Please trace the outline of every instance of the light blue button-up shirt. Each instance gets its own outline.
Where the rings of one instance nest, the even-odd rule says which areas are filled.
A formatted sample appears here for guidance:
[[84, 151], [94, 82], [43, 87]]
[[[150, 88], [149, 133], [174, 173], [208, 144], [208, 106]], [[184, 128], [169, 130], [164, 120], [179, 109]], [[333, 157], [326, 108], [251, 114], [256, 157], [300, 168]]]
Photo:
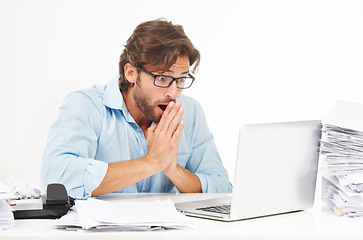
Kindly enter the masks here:
[[[84, 199], [90, 197], [94, 189], [98, 187], [105, 176], [109, 163], [120, 161], [136, 159], [145, 156], [147, 149], [146, 139], [143, 132], [128, 111], [118, 85], [118, 79], [114, 78], [106, 86], [95, 86], [89, 89], [73, 92], [66, 97], [60, 109], [59, 115], [55, 123], [51, 126], [48, 139], [43, 158], [41, 173], [42, 183], [44, 187], [48, 184], [55, 182], [65, 184], [69, 195], [75, 198]], [[194, 173], [200, 180], [203, 192], [232, 192], [232, 186], [229, 181], [227, 172], [223, 166], [212, 135], [209, 130], [202, 108], [197, 101], [181, 94], [178, 99], [182, 102], [185, 111], [182, 118], [186, 123], [180, 139], [177, 158], [178, 164]], [[116, 192], [141, 192], [179, 192], [173, 183], [161, 172]]]

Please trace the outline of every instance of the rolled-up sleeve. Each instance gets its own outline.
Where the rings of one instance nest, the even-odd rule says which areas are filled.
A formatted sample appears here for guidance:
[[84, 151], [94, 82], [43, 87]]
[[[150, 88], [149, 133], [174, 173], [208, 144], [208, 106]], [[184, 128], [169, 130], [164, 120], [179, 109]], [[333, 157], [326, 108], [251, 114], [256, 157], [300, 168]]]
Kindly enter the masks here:
[[232, 192], [232, 185], [229, 180], [228, 174], [223, 165], [221, 161], [218, 153], [215, 149], [213, 136], [209, 141], [203, 144], [205, 146], [198, 146], [194, 153], [192, 157], [199, 156], [201, 160], [195, 171], [195, 175], [200, 179], [201, 184], [203, 193], [227, 193]]
[[84, 199], [90, 197], [94, 189], [96, 189], [102, 181], [108, 169], [108, 164], [94, 159], [97, 151], [97, 145], [99, 133], [101, 131], [102, 111], [88, 96], [80, 92], [75, 92], [67, 96], [60, 109], [59, 115], [56, 121], [50, 129], [47, 144], [44, 152], [41, 173], [41, 177], [43, 188], [52, 183], [60, 183], [65, 185], [69, 195], [78, 199]]

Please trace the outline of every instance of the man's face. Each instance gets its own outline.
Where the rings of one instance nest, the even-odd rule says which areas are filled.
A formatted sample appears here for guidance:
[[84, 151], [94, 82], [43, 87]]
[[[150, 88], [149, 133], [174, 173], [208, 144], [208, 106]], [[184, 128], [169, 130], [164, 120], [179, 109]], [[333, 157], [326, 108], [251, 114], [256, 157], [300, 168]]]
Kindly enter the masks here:
[[[176, 101], [176, 99], [181, 93], [183, 89], [178, 89], [174, 81], [171, 86], [167, 88], [161, 88], [154, 85], [153, 82], [154, 81], [153, 77], [143, 72], [139, 72], [138, 78], [134, 87], [133, 96], [136, 103], [145, 116], [152, 122], [159, 122], [167, 104], [171, 101]], [[161, 72], [150, 65], [145, 65], [144, 69], [156, 75], [163, 75], [172, 77], [176, 78], [188, 76], [189, 70], [189, 57], [185, 56], [179, 56], [176, 62], [169, 70], [165, 72]]]

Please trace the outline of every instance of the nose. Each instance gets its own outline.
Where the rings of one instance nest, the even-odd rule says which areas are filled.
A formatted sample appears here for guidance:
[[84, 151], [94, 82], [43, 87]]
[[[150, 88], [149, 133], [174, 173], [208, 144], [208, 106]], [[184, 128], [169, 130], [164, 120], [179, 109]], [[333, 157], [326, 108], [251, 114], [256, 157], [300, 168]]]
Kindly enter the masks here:
[[178, 97], [179, 89], [177, 87], [177, 83], [175, 81], [167, 88], [165, 89], [167, 89], [166, 93], [166, 97], [170, 99], [176, 99]]

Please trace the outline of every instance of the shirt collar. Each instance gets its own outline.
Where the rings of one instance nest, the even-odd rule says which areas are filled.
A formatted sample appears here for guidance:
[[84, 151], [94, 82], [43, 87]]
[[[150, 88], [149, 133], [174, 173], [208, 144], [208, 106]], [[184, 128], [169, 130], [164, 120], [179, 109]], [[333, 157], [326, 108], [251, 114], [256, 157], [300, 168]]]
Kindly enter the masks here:
[[125, 117], [128, 122], [135, 122], [133, 118], [129, 113], [119, 87], [119, 81], [118, 77], [114, 77], [106, 86], [105, 89], [103, 101], [104, 105], [112, 109], [118, 109], [122, 111]]

